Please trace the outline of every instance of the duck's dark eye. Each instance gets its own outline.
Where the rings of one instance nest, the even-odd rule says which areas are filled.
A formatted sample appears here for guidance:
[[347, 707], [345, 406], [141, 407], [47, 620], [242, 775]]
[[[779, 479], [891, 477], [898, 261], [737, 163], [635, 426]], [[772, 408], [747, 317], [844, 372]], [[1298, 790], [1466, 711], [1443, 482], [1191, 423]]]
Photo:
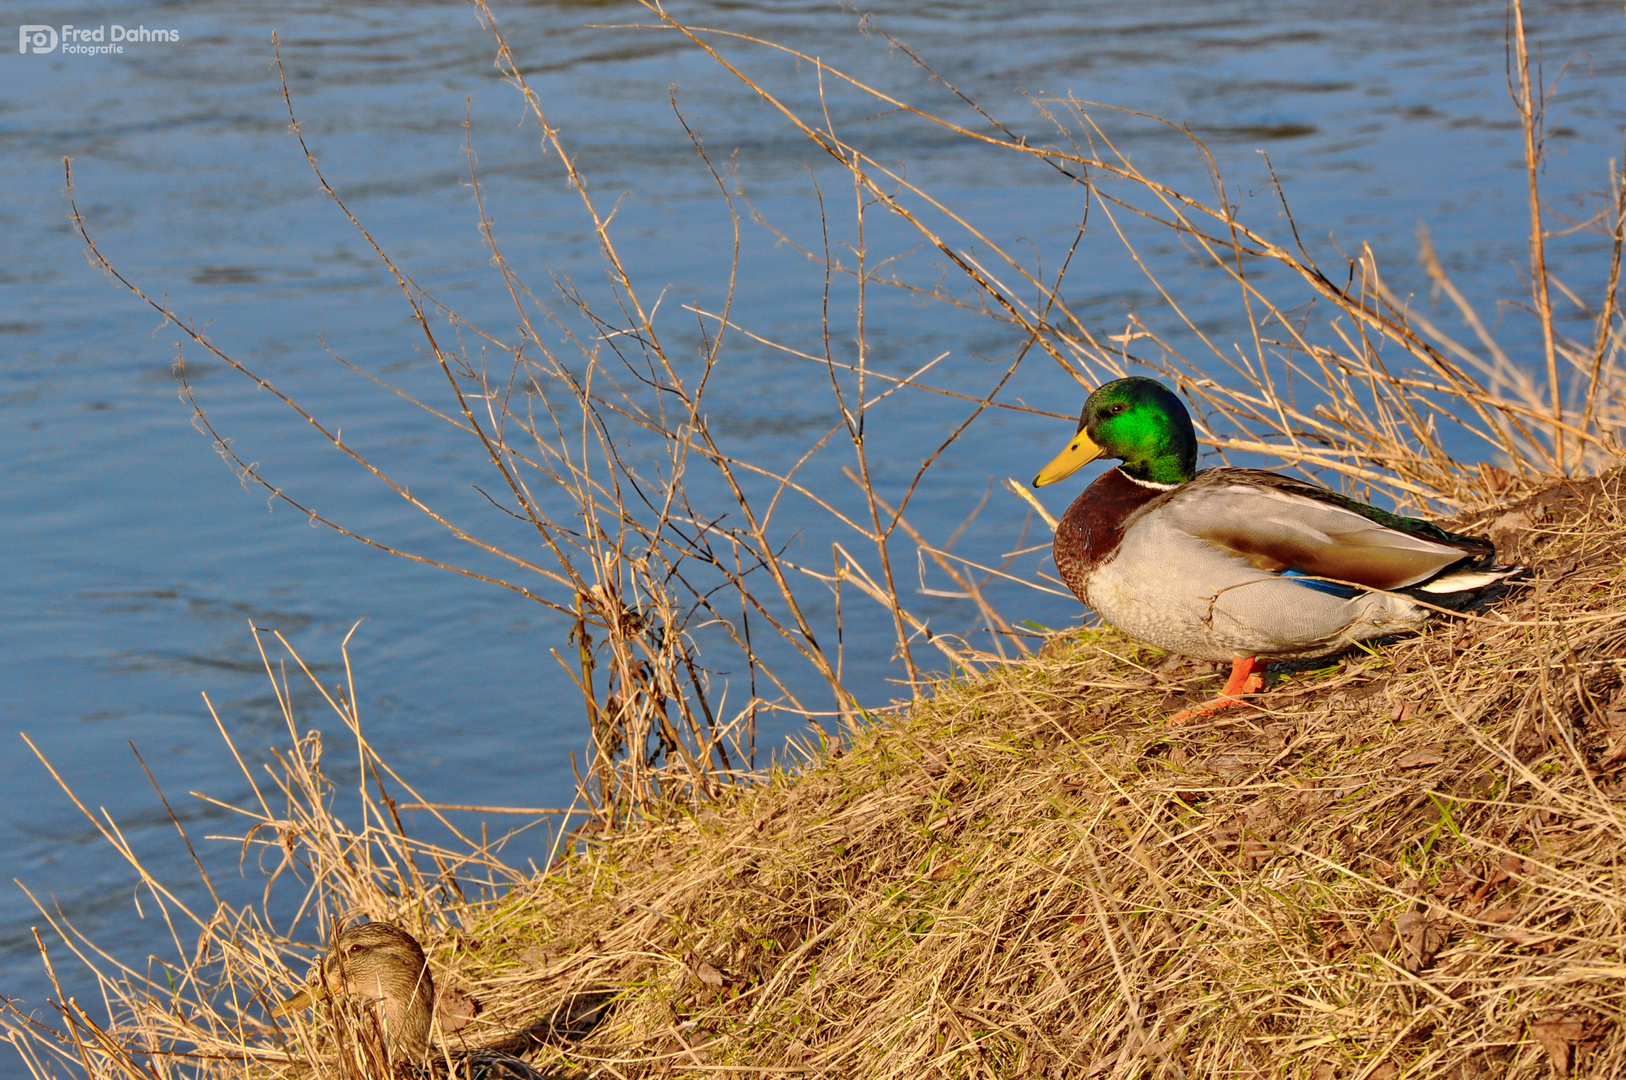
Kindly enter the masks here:
[[1107, 413], [1110, 417], [1120, 415], [1126, 411], [1127, 406], [1121, 403], [1117, 403], [1108, 408]]

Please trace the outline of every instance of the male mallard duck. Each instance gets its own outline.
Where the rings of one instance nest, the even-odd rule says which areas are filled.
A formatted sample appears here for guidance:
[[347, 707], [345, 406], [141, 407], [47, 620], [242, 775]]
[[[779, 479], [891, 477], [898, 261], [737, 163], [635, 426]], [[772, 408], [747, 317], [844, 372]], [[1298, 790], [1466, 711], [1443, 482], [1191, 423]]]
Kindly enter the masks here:
[[[552, 1080], [519, 1058], [491, 1049], [444, 1050], [429, 1047], [436, 997], [433, 981], [421, 945], [411, 934], [389, 923], [371, 922], [352, 925], [336, 933], [312, 983], [315, 996], [346, 1001], [356, 1006], [360, 1018], [373, 1027], [370, 1043], [381, 1051], [385, 1065], [397, 1075], [424, 1078], [449, 1076], [453, 1080]], [[282, 1002], [272, 1014], [280, 1015], [310, 1004], [314, 993], [304, 992]]]
[[1382, 511], [1309, 482], [1267, 471], [1225, 467], [1196, 472], [1197, 442], [1187, 409], [1176, 395], [1155, 380], [1135, 377], [1106, 383], [1088, 397], [1074, 439], [1032, 481], [1035, 487], [1061, 480], [1097, 457], [1121, 459], [1122, 464], [1099, 477], [1072, 504], [1058, 523], [1053, 548], [1057, 568], [1069, 588], [1103, 618], [1138, 639], [1179, 654], [1232, 663], [1231, 675], [1218, 700], [1170, 718], [1173, 723], [1238, 702], [1238, 695], [1260, 689], [1265, 660], [1325, 656], [1353, 642], [1418, 629], [1431, 614], [1405, 594], [1431, 594], [1434, 605], [1466, 597], [1519, 570], [1494, 564], [1494, 546], [1486, 539], [1452, 533], [1430, 523]]

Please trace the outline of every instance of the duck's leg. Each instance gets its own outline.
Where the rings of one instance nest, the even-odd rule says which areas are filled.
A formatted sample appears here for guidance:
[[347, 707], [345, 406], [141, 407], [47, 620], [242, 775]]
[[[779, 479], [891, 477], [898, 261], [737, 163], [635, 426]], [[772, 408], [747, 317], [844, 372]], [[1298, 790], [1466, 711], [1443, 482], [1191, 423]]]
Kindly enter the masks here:
[[1241, 695], [1256, 692], [1263, 686], [1263, 674], [1267, 663], [1255, 657], [1237, 657], [1233, 659], [1230, 677], [1217, 698], [1169, 717], [1166, 723], [1170, 725], [1182, 724], [1196, 717], [1208, 714], [1241, 703]]

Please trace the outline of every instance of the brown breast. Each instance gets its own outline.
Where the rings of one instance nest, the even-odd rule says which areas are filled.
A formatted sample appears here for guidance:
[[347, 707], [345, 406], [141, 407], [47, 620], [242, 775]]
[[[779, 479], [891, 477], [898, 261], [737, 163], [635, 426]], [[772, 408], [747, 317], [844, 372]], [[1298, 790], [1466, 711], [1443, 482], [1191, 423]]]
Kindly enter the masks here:
[[1118, 549], [1130, 517], [1147, 504], [1169, 494], [1169, 490], [1142, 484], [1130, 478], [1119, 468], [1113, 468], [1095, 480], [1070, 506], [1058, 523], [1053, 545], [1054, 558], [1061, 577], [1075, 595], [1088, 604], [1086, 584], [1089, 575]]

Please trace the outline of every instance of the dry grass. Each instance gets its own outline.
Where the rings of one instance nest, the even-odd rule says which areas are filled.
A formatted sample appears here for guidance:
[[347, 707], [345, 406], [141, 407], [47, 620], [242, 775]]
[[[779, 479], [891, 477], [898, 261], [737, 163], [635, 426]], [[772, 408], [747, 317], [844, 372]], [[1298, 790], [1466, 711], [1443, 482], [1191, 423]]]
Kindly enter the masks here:
[[[473, 911], [526, 878], [497, 859], [494, 845], [465, 834], [379, 759], [359, 727], [347, 654], [345, 686], [324, 686], [291, 648], [275, 661], [261, 640], [262, 655], [287, 728], [289, 743], [262, 777], [249, 768], [223, 720], [210, 708], [222, 737], [254, 791], [248, 804], [235, 807], [194, 791], [192, 795], [228, 810], [244, 825], [240, 834], [205, 838], [240, 845], [244, 862], [265, 872], [261, 903], [237, 906], [221, 898], [163, 792], [157, 794], [198, 867], [207, 905], [185, 899], [199, 889], [158, 880], [143, 865], [110, 815], [91, 811], [42, 755], [41, 761], [98, 831], [127, 861], [138, 879], [137, 904], [170, 928], [174, 954], [167, 961], [150, 956], [144, 971], [82, 935], [60, 911], [29, 894], [61, 944], [40, 942], [41, 955], [57, 993], [52, 1019], [16, 1010], [4, 1021], [12, 1042], [36, 1076], [53, 1076], [68, 1061], [88, 1076], [129, 1078], [239, 1071], [245, 1060], [279, 1062], [306, 1073], [316, 1066], [333, 1073], [331, 1019], [297, 1016], [269, 1023], [268, 1010], [302, 983], [308, 963], [337, 926], [359, 917], [394, 921], [426, 941], [440, 941]], [[65, 949], [95, 978], [111, 1027], [63, 994], [56, 969]], [[351, 738], [347, 745], [328, 746], [314, 723], [295, 717], [295, 682], [310, 684]], [[438, 845], [408, 835], [402, 824], [401, 808], [429, 810], [447, 837]], [[339, 792], [323, 765], [335, 752], [353, 758], [360, 784], [354, 790]], [[184, 1052], [146, 1058], [146, 1052], [177, 1047]], [[274, 909], [290, 925], [278, 930]]]
[[1040, 657], [968, 682], [941, 685], [930, 702], [852, 733], [843, 747], [711, 814], [590, 848], [511, 898], [471, 930], [482, 946], [470, 967], [499, 985], [525, 988], [514, 1021], [583, 981], [628, 986], [609, 1021], [566, 1058], [605, 1076], [701, 1075], [707, 1068], [849, 1077], [1110, 1076], [1450, 1077], [1563, 1075], [1616, 1076], [1626, 1065], [1626, 895], [1621, 890], [1626, 788], [1625, 492], [1619, 476], [1524, 506], [1501, 529], [1539, 569], [1534, 584], [1477, 619], [1282, 679], [1256, 710], [1173, 731], [1160, 721], [1185, 700], [1212, 693], [1215, 676], [1170, 664], [1112, 632], [1057, 637]]
[[[440, 982], [473, 993], [484, 1009], [454, 1040], [528, 1045], [536, 1062], [574, 1076], [796, 1075], [858, 1077], [1185, 1076], [1355, 1077], [1610, 1076], [1626, 1066], [1626, 902], [1619, 853], [1626, 835], [1626, 575], [1626, 483], [1619, 475], [1556, 489], [1485, 522], [1537, 569], [1532, 583], [1452, 627], [1283, 675], [1254, 708], [1175, 730], [1162, 718], [1213, 689], [1215, 672], [1164, 658], [1109, 631], [1057, 635], [1038, 657], [938, 687], [926, 703], [870, 719], [808, 760], [695, 815], [569, 846], [547, 874], [518, 882], [474, 842], [434, 849], [401, 837], [365, 740], [356, 741], [372, 779], [358, 828], [341, 825], [315, 737], [295, 727], [274, 797], [246, 810], [245, 842], [287, 855], [284, 875], [311, 889], [304, 930], [321, 933], [324, 913], [397, 919], [425, 938]], [[90, 1076], [305, 1076], [323, 1060], [323, 1016], [266, 1022], [264, 1004], [296, 988], [308, 953], [253, 913], [223, 906], [177, 937], [178, 964], [153, 973], [131, 972], [58, 927], [104, 978], [115, 1022], [101, 1026], [71, 1006], [52, 1023], [9, 1021], [11, 1036], [44, 1077], [77, 1060]], [[619, 995], [605, 1020], [583, 1038], [565, 1038], [568, 1018], [606, 989]], [[152, 897], [183, 924], [175, 899], [152, 882]]]

